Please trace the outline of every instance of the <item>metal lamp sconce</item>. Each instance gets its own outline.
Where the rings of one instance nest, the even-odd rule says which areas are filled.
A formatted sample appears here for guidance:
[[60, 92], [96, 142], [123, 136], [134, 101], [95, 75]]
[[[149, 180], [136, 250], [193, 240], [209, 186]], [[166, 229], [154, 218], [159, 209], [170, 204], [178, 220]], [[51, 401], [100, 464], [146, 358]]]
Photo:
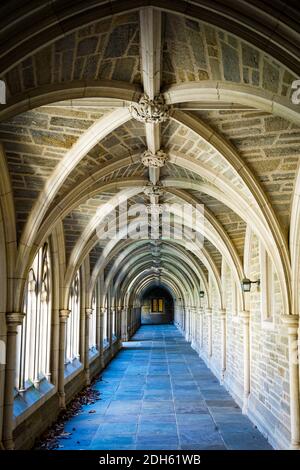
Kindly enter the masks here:
[[199, 294], [200, 298], [204, 298], [205, 292], [204, 291], [200, 291]]
[[251, 279], [246, 278], [241, 281], [242, 292], [250, 292], [251, 290], [251, 285], [253, 284], [257, 284], [259, 288], [260, 284], [260, 280], [254, 281], [249, 280]]

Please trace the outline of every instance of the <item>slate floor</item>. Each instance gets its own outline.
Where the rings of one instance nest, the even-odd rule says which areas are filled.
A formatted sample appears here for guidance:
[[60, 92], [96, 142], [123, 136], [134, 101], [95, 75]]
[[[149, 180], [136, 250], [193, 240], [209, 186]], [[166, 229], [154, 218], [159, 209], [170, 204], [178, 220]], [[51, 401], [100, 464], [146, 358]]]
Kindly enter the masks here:
[[179, 332], [174, 325], [159, 325], [157, 326], [142, 326], [132, 339], [103, 372], [101, 381], [97, 382], [96, 387], [101, 393], [101, 400], [92, 405], [85, 406], [80, 414], [66, 423], [65, 432], [71, 432], [69, 439], [60, 439], [60, 449], [79, 449], [116, 450], [131, 449], [154, 450], [180, 449], [185, 450], [223, 450], [230, 449], [265, 450], [271, 448], [266, 440], [241, 411], [234, 401]]

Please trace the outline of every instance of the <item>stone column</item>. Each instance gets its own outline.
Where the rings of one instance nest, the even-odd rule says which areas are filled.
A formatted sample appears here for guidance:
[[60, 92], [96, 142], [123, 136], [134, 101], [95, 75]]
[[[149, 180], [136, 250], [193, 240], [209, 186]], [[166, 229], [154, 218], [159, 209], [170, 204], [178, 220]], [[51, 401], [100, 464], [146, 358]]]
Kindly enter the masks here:
[[212, 308], [206, 308], [206, 313], [208, 321], [208, 357], [211, 358], [212, 354]]
[[25, 314], [23, 313], [10, 313], [6, 315], [7, 329], [6, 359], [6, 363], [4, 405], [3, 428], [3, 444], [6, 450], [13, 450], [14, 448], [13, 434], [14, 424], [13, 414], [14, 396], [14, 390], [16, 378], [16, 362], [17, 340], [17, 328], [22, 324]]
[[221, 379], [223, 382], [224, 378], [226, 369], [226, 309], [220, 309], [219, 311], [220, 315], [221, 327]]
[[100, 340], [99, 347], [100, 361], [100, 365], [102, 369], [105, 367], [104, 360], [104, 317], [106, 309], [105, 307], [100, 307]]
[[58, 382], [58, 386], [59, 406], [62, 410], [66, 408], [65, 395], [64, 384], [65, 386], [65, 360], [66, 338], [66, 329], [67, 321], [72, 310], [66, 309], [61, 309], [59, 312], [59, 321], [60, 319], [59, 328], [59, 359]]
[[116, 310], [117, 310], [117, 336], [119, 345], [122, 346], [122, 316], [123, 308], [120, 306], [118, 306]]
[[290, 409], [291, 431], [291, 449], [300, 449], [300, 413], [299, 390], [299, 364], [298, 337], [299, 315], [284, 315], [281, 317], [284, 324], [288, 326], [288, 338], [289, 360], [290, 400]]
[[126, 341], [128, 340], [127, 327], [128, 322], [127, 319], [127, 315], [128, 315], [126, 306], [125, 308], [124, 306], [121, 313], [121, 335], [122, 341]]
[[195, 307], [191, 307], [191, 342], [191, 346], [195, 349], [196, 331], [196, 309]]
[[112, 358], [114, 354], [113, 349], [113, 335], [114, 337], [113, 331], [113, 327], [114, 315], [115, 311], [114, 307], [110, 307], [110, 333], [109, 337], [110, 351], [110, 355]]
[[204, 311], [203, 307], [200, 307], [199, 312], [199, 317], [200, 323], [199, 327], [200, 331], [199, 330], [200, 336], [200, 343], [199, 345], [201, 350], [203, 350], [203, 319]]
[[86, 380], [86, 385], [90, 385], [90, 370], [89, 351], [89, 341], [90, 325], [90, 321], [92, 317], [93, 311], [94, 310], [90, 308], [86, 308], [85, 311], [85, 335], [84, 356], [84, 368]]
[[246, 415], [248, 407], [248, 402], [250, 391], [250, 311], [246, 310], [240, 312], [240, 317], [242, 318], [243, 328], [243, 348], [244, 370], [244, 387], [243, 408], [242, 412]]
[[100, 356], [101, 342], [101, 307], [98, 305], [97, 304], [96, 311], [96, 347]]

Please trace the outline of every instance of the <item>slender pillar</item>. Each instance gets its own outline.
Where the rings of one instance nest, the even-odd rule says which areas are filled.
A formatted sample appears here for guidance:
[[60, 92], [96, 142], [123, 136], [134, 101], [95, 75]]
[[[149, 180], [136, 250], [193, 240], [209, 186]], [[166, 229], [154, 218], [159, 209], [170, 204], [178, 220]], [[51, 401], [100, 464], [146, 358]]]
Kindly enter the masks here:
[[220, 315], [221, 327], [221, 379], [223, 382], [224, 378], [226, 369], [226, 309], [220, 309], [219, 311]]
[[128, 340], [127, 331], [128, 322], [127, 317], [128, 313], [127, 312], [127, 308], [125, 307], [123, 307], [121, 314], [121, 335], [122, 341], [126, 341]]
[[195, 348], [196, 338], [196, 309], [195, 307], [191, 307], [191, 315], [192, 319], [191, 326], [191, 344], [193, 348]]
[[116, 333], [119, 345], [122, 346], [122, 316], [123, 308], [120, 306], [118, 306], [116, 310], [117, 312], [117, 329]]
[[200, 332], [199, 330], [200, 336], [200, 348], [202, 351], [203, 347], [203, 319], [204, 311], [203, 307], [200, 307], [199, 312], [200, 327], [199, 325]]
[[289, 359], [290, 400], [290, 409], [291, 431], [291, 442], [290, 449], [300, 449], [300, 413], [299, 390], [299, 364], [298, 353], [299, 355], [298, 346], [298, 337], [299, 315], [283, 315], [282, 318], [283, 323], [288, 326], [288, 337]]
[[13, 412], [14, 398], [14, 390], [16, 378], [16, 361], [17, 339], [17, 328], [22, 324], [25, 314], [23, 313], [10, 313], [6, 315], [7, 329], [6, 363], [5, 386], [4, 405], [3, 428], [3, 444], [6, 450], [14, 450], [13, 432], [14, 426]]
[[240, 315], [242, 319], [243, 325], [243, 348], [244, 370], [244, 385], [243, 410], [242, 410], [245, 415], [247, 413], [249, 396], [250, 394], [250, 313], [248, 310], [240, 311]]
[[58, 386], [59, 406], [62, 410], [66, 408], [65, 395], [64, 384], [65, 386], [65, 360], [66, 338], [66, 329], [67, 321], [72, 310], [66, 309], [61, 309], [59, 312], [59, 318], [60, 322], [59, 327], [59, 361], [58, 382]]
[[100, 356], [101, 342], [101, 307], [98, 305], [97, 304], [96, 311], [96, 347]]
[[99, 351], [100, 357], [100, 365], [102, 369], [105, 367], [104, 360], [104, 317], [106, 310], [106, 308], [104, 307], [100, 307], [100, 342], [99, 347], [100, 347]]
[[206, 313], [208, 321], [208, 357], [211, 358], [212, 354], [212, 308], [206, 308]]
[[85, 351], [84, 358], [84, 368], [86, 380], [86, 385], [90, 385], [90, 371], [89, 350], [89, 341], [90, 325], [90, 321], [92, 317], [93, 311], [94, 310], [90, 308], [86, 308], [85, 311], [85, 343], [84, 347]]

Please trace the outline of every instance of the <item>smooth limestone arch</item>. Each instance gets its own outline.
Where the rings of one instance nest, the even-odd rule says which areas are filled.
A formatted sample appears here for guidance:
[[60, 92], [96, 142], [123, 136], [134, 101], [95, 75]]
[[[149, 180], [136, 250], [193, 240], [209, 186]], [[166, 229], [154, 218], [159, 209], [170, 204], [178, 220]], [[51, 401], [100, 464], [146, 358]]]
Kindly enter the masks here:
[[[127, 305], [129, 305], [129, 299], [133, 299], [137, 297], [136, 292], [142, 289], [147, 289], [149, 285], [158, 286], [158, 280], [154, 275], [143, 272], [144, 276], [139, 282], [134, 289], [128, 292], [123, 294], [123, 302]], [[184, 298], [184, 291], [179, 288], [183, 286], [178, 286], [170, 277], [165, 276], [161, 283], [164, 287], [168, 286], [172, 287], [173, 291], [180, 297]]]
[[[116, 293], [117, 289], [122, 285], [123, 281], [127, 274], [128, 270], [130, 270], [132, 266], [135, 262], [137, 267], [143, 265], [138, 263], [141, 259], [142, 263], [149, 263], [147, 264], [152, 265], [152, 258], [151, 255], [148, 255], [143, 257], [139, 256], [140, 254], [133, 258], [129, 261], [121, 268], [120, 272], [116, 278], [113, 289], [113, 294]], [[202, 276], [195, 277], [195, 275], [192, 269], [187, 263], [185, 259], [184, 264], [179, 267], [176, 265], [174, 258], [162, 255], [161, 260], [162, 258], [162, 270], [164, 267], [164, 262], [166, 260], [168, 268], [171, 266], [177, 267], [178, 272], [184, 269], [185, 273], [189, 273], [192, 277], [194, 282], [198, 281], [199, 285], [197, 286], [200, 291], [200, 280]], [[151, 265], [150, 268], [153, 269]], [[120, 289], [121, 291], [121, 286]], [[197, 276], [197, 272], [196, 275]]]
[[[162, 243], [164, 247], [161, 248], [162, 256], [166, 253], [168, 253], [172, 255], [176, 258], [184, 260], [184, 262], [190, 262], [193, 269], [198, 276], [201, 280], [204, 286], [206, 292], [208, 295], [208, 286], [207, 281], [200, 267], [196, 265], [196, 260], [191, 256], [189, 252], [184, 251], [181, 247], [177, 246], [180, 245], [173, 242], [174, 240], [168, 241], [163, 238]], [[115, 261], [109, 273], [105, 282], [107, 288], [115, 274], [131, 254], [132, 251], [135, 251], [135, 256], [143, 257], [149, 253], [143, 248], [150, 246], [152, 241], [146, 240], [140, 240], [139, 247], [136, 251], [136, 247], [134, 243], [130, 244], [128, 248], [124, 250], [120, 248], [121, 253]], [[218, 279], [215, 279], [215, 282], [218, 289]], [[213, 271], [212, 276], [216, 275]]]
[[[197, 84], [198, 89], [199, 88], [199, 84]], [[288, 295], [287, 297], [288, 302], [289, 300]], [[255, 93], [257, 93], [257, 90], [255, 89], [256, 90]], [[18, 259], [20, 260], [20, 255]], [[18, 276], [20, 274], [17, 274], [17, 278]], [[269, 101], [267, 99], [264, 100]], [[18, 269], [17, 267], [17, 271], [18, 273]], [[277, 108], [275, 107], [276, 108], [275, 110], [275, 112]], [[288, 270], [285, 271], [288, 272]], [[251, 86], [250, 88], [252, 88]], [[219, 83], [219, 82], [218, 81], [218, 83]], [[242, 95], [243, 97], [243, 94]], [[174, 98], [173, 97], [173, 99], [174, 99]], [[182, 99], [182, 98], [181, 97], [181, 99]], [[285, 106], [285, 105], [284, 104], [284, 106]], [[271, 105], [271, 107], [272, 107], [272, 106]], [[274, 109], [274, 106], [273, 107]], [[104, 117], [105, 117], [105, 116], [104, 115]], [[76, 144], [75, 143], [75, 145], [76, 145]], [[22, 250], [21, 249], [21, 251], [22, 251]], [[22, 258], [22, 257], [21, 256], [21, 258]], [[286, 273], [285, 272], [285, 274], [286, 274]], [[21, 275], [21, 277], [22, 277], [22, 276]], [[23, 277], [24, 277], [24, 276], [23, 275]]]
[[[206, 186], [206, 189], [208, 189], [208, 191], [205, 191], [209, 194], [211, 194], [211, 192], [212, 188]], [[218, 199], [220, 199], [220, 192], [217, 197], [216, 194], [214, 194], [212, 195]], [[175, 163], [179, 163], [178, 157], [177, 155]], [[239, 209], [240, 209], [239, 205], [237, 203], [236, 207]], [[241, 210], [239, 210], [241, 216], [243, 217], [243, 215], [241, 212]], [[201, 186], [202, 190], [204, 187], [204, 186], [202, 183]], [[235, 208], [232, 209], [236, 212], [237, 212], [237, 209]], [[205, 174], [206, 178], [208, 175], [207, 171]], [[226, 204], [230, 206], [230, 202]], [[197, 189], [195, 186], [193, 187], [196, 189]], [[224, 197], [224, 192], [223, 194], [223, 199]], [[232, 206], [232, 201], [231, 203], [231, 208]], [[184, 164], [181, 165], [184, 166]], [[224, 180], [223, 183], [224, 185]], [[191, 184], [190, 182], [189, 185]], [[194, 184], [193, 182], [192, 184]], [[224, 202], [223, 200], [222, 202]], [[202, 166], [203, 168], [203, 165]]]
[[[227, 162], [235, 173], [244, 184], [257, 204], [262, 214], [268, 228], [275, 243], [275, 246], [279, 252], [282, 260], [282, 266], [288, 291], [289, 309], [291, 306], [291, 293], [289, 289], [290, 283], [290, 261], [288, 244], [274, 210], [264, 191], [251, 170], [231, 144], [212, 129], [199, 118], [189, 113], [175, 110], [172, 115], [173, 119], [187, 128], [191, 130], [217, 151], [220, 156]], [[285, 113], [288, 106], [293, 108], [293, 112], [297, 118], [300, 123], [300, 115], [297, 106], [287, 103], [284, 109]], [[194, 83], [188, 83], [188, 89], [191, 93], [193, 101], [197, 95], [194, 90]], [[274, 105], [272, 102], [272, 111], [274, 114]], [[268, 96], [270, 100], [270, 92]], [[218, 92], [221, 93], [218, 87]]]
[[[158, 277], [153, 274], [148, 271], [150, 270], [145, 269], [135, 275], [136, 276], [132, 279], [127, 288], [128, 293], [127, 294], [129, 302], [134, 300], [134, 283], [137, 287], [140, 281], [142, 282], [148, 279], [154, 280], [158, 281]], [[188, 286], [187, 286], [183, 282], [180, 291], [182, 293], [185, 305], [189, 305], [192, 298], [191, 293]], [[173, 273], [169, 272], [164, 275], [165, 282], [166, 281], [170, 280], [179, 288], [181, 281]]]
[[[149, 262], [147, 259], [145, 262], [141, 261], [128, 272], [127, 277], [124, 281], [120, 283], [124, 292], [129, 291], [131, 286], [136, 282], [136, 278], [142, 275], [146, 270], [153, 275], [155, 275], [155, 273], [151, 267]], [[173, 264], [169, 266], [167, 271], [164, 271], [164, 268], [162, 268], [162, 272], [168, 273], [169, 276], [176, 278], [179, 282], [183, 284], [186, 290], [193, 299], [194, 294], [193, 287], [196, 287], [195, 282], [199, 281], [192, 276], [192, 279], [187, 279], [183, 276], [182, 278], [182, 271], [185, 275], [189, 272], [184, 269]], [[165, 277], [161, 273], [161, 278]], [[180, 272], [181, 276], [177, 277]], [[156, 277], [158, 278], [158, 274]]]
[[292, 104], [288, 98], [277, 95], [261, 88], [249, 85], [219, 80], [204, 80], [200, 82], [190, 82], [170, 85], [163, 90], [166, 103], [173, 106], [179, 103], [206, 102], [218, 102], [233, 103], [247, 106], [254, 108], [288, 119], [296, 124], [300, 124], [300, 117], [297, 105]]
[[[133, 250], [135, 250], [137, 245], [143, 243], [148, 244], [150, 240], [140, 240], [133, 242], [129, 239], [126, 239], [121, 241], [121, 244], [119, 240], [110, 240], [106, 246], [104, 247], [103, 251], [96, 264], [91, 275], [89, 289], [89, 299], [91, 299], [94, 288], [98, 277], [104, 271], [106, 264], [110, 262], [110, 260], [116, 256], [120, 256], [122, 258]], [[126, 234], [126, 229], [124, 229], [123, 234], [121, 231], [121, 236]], [[163, 243], [168, 243], [165, 239]], [[122, 251], [121, 255], [118, 253]]]
[[[245, 222], [250, 224], [259, 235], [271, 257], [278, 271], [284, 300], [284, 311], [290, 313], [290, 257], [282, 259], [278, 250], [276, 241], [262, 217], [257, 214], [254, 207], [248, 204], [243, 197], [221, 178], [216, 175], [214, 179], [214, 183], [220, 185], [224, 191], [220, 191], [216, 186], [206, 185], [202, 185], [202, 188], [206, 187], [206, 193], [214, 197], [229, 207], [242, 218]], [[180, 166], [185, 167], [201, 176], [205, 172], [206, 179], [209, 173], [204, 165], [200, 165], [182, 155], [172, 153], [170, 156], [170, 161]], [[285, 252], [286, 243], [284, 243], [284, 250]]]
[[61, 187], [67, 177], [79, 162], [96, 143], [100, 141], [114, 130], [131, 119], [128, 108], [115, 110], [107, 116], [103, 116], [90, 127], [77, 141], [58, 164], [54, 170], [46, 185], [38, 197], [29, 216], [24, 229], [22, 233], [19, 245], [18, 256], [16, 266], [16, 277], [23, 275], [21, 267], [29, 256], [30, 248], [34, 241], [35, 234], [39, 230], [42, 220], [54, 199], [57, 192]]
[[[89, 301], [90, 301], [96, 280], [100, 272], [103, 272], [106, 264], [110, 261], [111, 257], [114, 257], [119, 251], [123, 250], [125, 246], [132, 244], [131, 240], [126, 240], [118, 245], [119, 240], [112, 240], [108, 243], [112, 246], [104, 251], [106, 252], [100, 257], [98, 262], [95, 266], [91, 279], [89, 291]], [[212, 273], [212, 279], [215, 279], [217, 291], [218, 291], [219, 282], [216, 276], [216, 271], [213, 272], [211, 265], [208, 261], [207, 265], [207, 269]], [[91, 240], [91, 244], [86, 248], [85, 253], [83, 253], [83, 257], [87, 255], [91, 248], [97, 241], [97, 237]], [[116, 248], [110, 256], [110, 249], [113, 249], [113, 247], [117, 247], [117, 251]], [[205, 262], [205, 257], [200, 257], [199, 259], [203, 262]], [[205, 255], [205, 253], [202, 254], [209, 257], [209, 254]], [[221, 301], [221, 291], [220, 294], [220, 303]], [[82, 258], [79, 262], [79, 265], [82, 261]], [[164, 240], [162, 241], [166, 242], [169, 240]], [[199, 254], [197, 250], [198, 258]], [[134, 248], [135, 250], [135, 243]]]
[[[172, 272], [167, 271], [162, 278], [170, 282], [170, 280], [181, 287], [181, 294], [179, 299], [183, 299], [180, 301], [183, 310], [181, 318], [183, 318], [183, 328], [187, 323], [187, 309], [192, 305], [196, 305], [197, 300], [193, 296], [194, 294], [193, 289], [190, 290], [189, 286], [185, 286], [184, 282], [181, 282], [181, 279], [178, 279], [177, 275]], [[146, 269], [147, 270], [143, 270], [133, 278], [132, 282], [128, 284], [128, 288], [126, 285], [126, 289], [129, 293], [128, 295], [129, 303], [133, 303], [136, 296], [136, 290], [141, 286], [147, 283], [147, 281], [151, 282], [155, 279], [157, 284], [159, 284], [159, 277], [154, 275]]]
[[[141, 300], [143, 296], [143, 294], [148, 288], [149, 290], [149, 284], [155, 286], [157, 286], [157, 281], [155, 281], [155, 279], [150, 280], [149, 279], [142, 281], [135, 289], [134, 295]], [[170, 285], [167, 286], [167, 284], [165, 280], [161, 280], [161, 285], [167, 289], [167, 290], [173, 298], [173, 300], [176, 300], [176, 295], [177, 297], [180, 293], [179, 289], [173, 284], [171, 284], [170, 279], [169, 282]], [[171, 290], [171, 285], [172, 285], [172, 289]]]
[[[104, 216], [104, 212], [100, 214], [97, 214], [92, 218], [77, 242], [71, 254], [67, 270], [63, 289], [65, 290], [66, 294], [64, 298], [64, 304], [67, 305], [68, 299], [68, 292], [75, 272], [89, 252], [98, 241], [98, 237], [90, 238]], [[213, 234], [209, 227], [205, 227], [205, 236], [215, 244], [216, 244], [215, 240], [220, 236], [213, 236]], [[125, 191], [122, 193], [125, 198], [125, 194], [129, 194], [129, 196], [135, 195], [142, 191], [143, 187], [137, 188], [138, 187], [129, 189], [131, 194]], [[113, 197], [114, 201], [110, 200], [110, 206], [113, 207], [117, 202], [117, 200], [120, 195], [120, 193]], [[226, 249], [224, 249], [222, 243], [218, 243], [221, 248], [221, 253], [226, 254]]]
[[5, 289], [5, 296], [3, 297], [6, 301], [5, 312], [19, 312], [21, 307], [15, 310], [12, 298], [13, 292], [14, 274], [17, 252], [17, 245], [16, 222], [15, 211], [14, 206], [13, 191], [4, 148], [1, 142], [0, 144], [0, 197], [1, 219], [3, 222], [3, 232], [4, 230], [3, 239], [5, 244], [1, 253], [5, 253], [5, 260], [3, 260], [3, 275], [1, 274], [1, 280], [7, 285]]
[[[132, 263], [128, 265], [128, 270], [120, 273], [115, 283], [115, 286], [121, 285], [124, 290], [127, 290], [131, 282], [133, 277], [138, 273], [147, 269], [153, 273], [156, 271], [152, 267], [152, 259], [150, 255], [141, 259], [132, 267]], [[182, 282], [187, 286], [189, 286], [192, 290], [192, 287], [199, 287], [198, 284], [200, 285], [200, 281], [193, 272], [190, 267], [186, 266], [179, 265], [174, 264], [174, 260], [169, 260], [168, 270], [176, 276], [180, 274], [179, 278], [181, 283]], [[162, 272], [164, 271], [164, 267], [162, 264]], [[184, 275], [187, 275], [187, 278], [184, 278]]]
[[[5, 232], [5, 219], [3, 216], [3, 212], [2, 205], [0, 205], [0, 247], [1, 259], [0, 282], [0, 329], [1, 333], [0, 338], [0, 355], [1, 359], [0, 366], [0, 450], [5, 450], [2, 444], [4, 409], [5, 401], [4, 397], [5, 393], [5, 361], [2, 359], [6, 352], [7, 340], [6, 342], [7, 328], [6, 316], [7, 308], [7, 276], [8, 272], [7, 267], [7, 254], [6, 256], [7, 246]], [[1, 177], [1, 170], [0, 172], [0, 179]]]
[[[161, 278], [163, 278], [166, 272], [169, 272], [178, 278], [178, 282], [183, 282], [184, 276], [190, 274], [192, 277], [192, 279], [185, 280], [185, 284], [189, 286], [190, 290], [188, 291], [191, 299], [192, 299], [193, 305], [196, 305], [197, 300], [194, 292], [199, 292], [201, 284], [200, 279], [195, 276], [192, 271], [188, 266], [184, 265], [178, 268], [177, 264], [174, 264], [174, 259], [170, 258], [163, 257], [163, 262], [164, 260], [168, 263], [166, 268], [164, 263], [162, 264], [161, 273]], [[121, 288], [128, 289], [130, 284], [130, 279], [126, 280], [125, 274], [122, 276], [120, 275], [117, 280]], [[140, 268], [139, 270], [149, 269], [149, 272], [152, 272], [152, 268], [147, 268], [148, 265], [146, 259], [144, 262], [139, 264], [136, 268]]]
[[74, 100], [90, 98], [107, 100], [108, 107], [113, 108], [127, 108], [131, 102], [137, 102], [142, 93], [142, 89], [139, 85], [121, 81], [113, 80], [74, 80], [54, 84], [44, 85], [22, 93], [13, 96], [13, 98], [9, 98], [7, 104], [1, 107], [0, 114], [0, 122], [3, 122], [19, 114], [36, 109], [42, 106], [59, 103], [63, 103], [71, 107], [75, 104]]
[[[158, 286], [158, 279], [151, 274], [147, 274], [147, 271], [141, 273], [136, 280], [135, 284], [123, 295], [122, 301], [126, 309], [132, 304], [136, 303], [140, 305], [142, 297], [142, 291], [145, 290], [151, 286]], [[180, 303], [183, 310], [185, 307], [185, 302], [189, 301], [186, 293], [183, 289], [181, 284], [178, 285], [176, 281], [166, 274], [163, 279], [160, 280], [160, 285], [164, 287], [169, 291], [173, 298], [174, 306], [174, 315], [175, 313], [175, 305]]]
[[293, 308], [292, 312], [299, 315], [300, 309], [300, 168], [299, 166], [296, 179], [291, 209], [290, 228], [289, 240], [290, 244], [291, 267], [292, 273], [292, 298]]

